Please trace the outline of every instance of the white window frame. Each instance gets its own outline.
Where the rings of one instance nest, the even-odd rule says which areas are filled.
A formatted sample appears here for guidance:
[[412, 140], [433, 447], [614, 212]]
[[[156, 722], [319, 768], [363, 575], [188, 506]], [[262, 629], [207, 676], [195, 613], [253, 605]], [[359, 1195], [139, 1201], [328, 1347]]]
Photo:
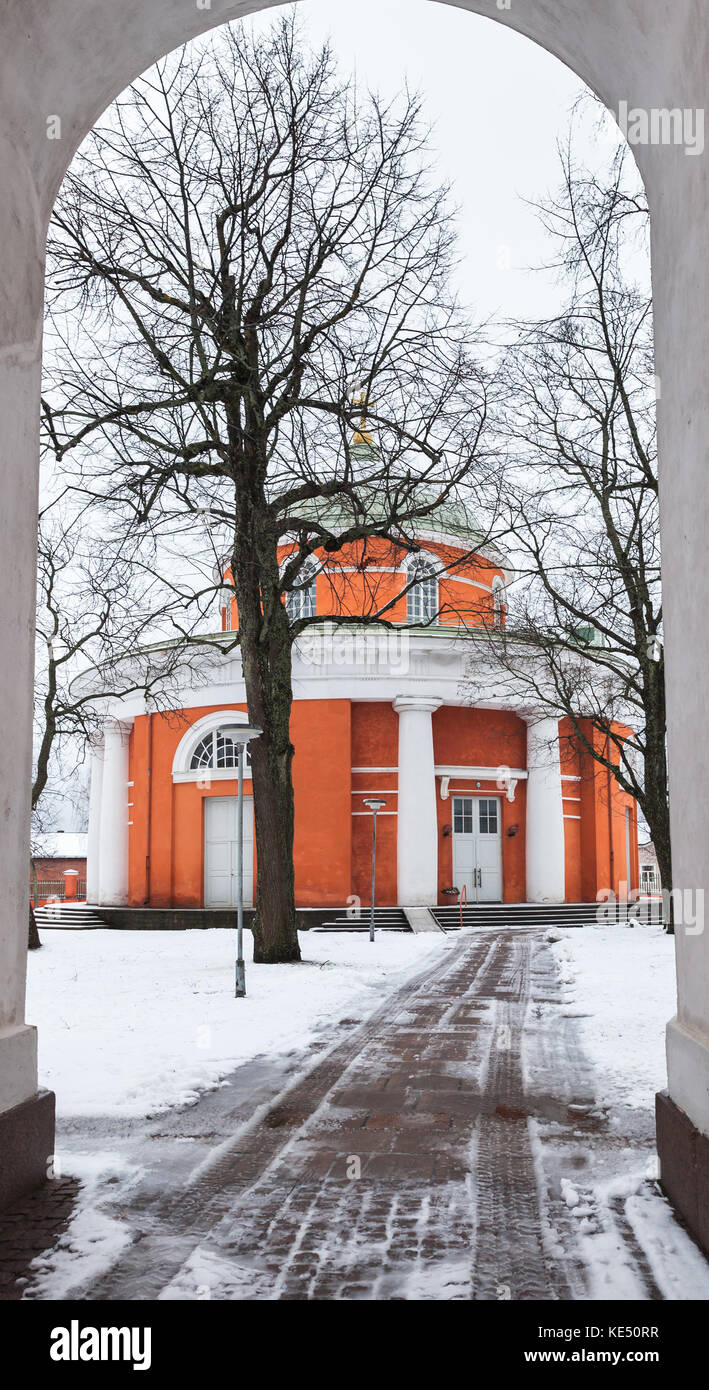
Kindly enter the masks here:
[[492, 582], [493, 614], [493, 619], [494, 627], [498, 629], [502, 627], [503, 611], [506, 607], [506, 593], [504, 581], [497, 575]]
[[[322, 567], [314, 557], [310, 557], [305, 561], [296, 581], [297, 587], [285, 592], [285, 605], [291, 625], [304, 618], [311, 618], [317, 616], [317, 578]], [[288, 556], [284, 562], [282, 568], [288, 564], [292, 556]]]
[[[248, 725], [248, 717], [243, 710], [220, 709], [214, 711], [198, 720], [187, 729], [176, 750], [173, 761], [172, 772], [173, 783], [199, 782], [235, 781], [237, 777], [237, 767], [191, 767], [191, 760], [198, 747], [210, 732], [215, 736], [220, 729], [226, 726]], [[250, 779], [250, 753], [246, 748], [245, 773]]]
[[[238, 769], [238, 745], [228, 738], [223, 741], [230, 744], [234, 761], [226, 763], [220, 768], [218, 742], [223, 726], [220, 725], [203, 736], [194, 746], [190, 759], [190, 770], [200, 772], [230, 771], [235, 774]], [[195, 764], [193, 760], [199, 748], [209, 740], [211, 743], [211, 762]], [[245, 754], [244, 769], [250, 768], [251, 759], [248, 745], [246, 745]]]
[[407, 585], [406, 598], [407, 609], [406, 618], [407, 624], [414, 626], [418, 625], [427, 626], [434, 624], [438, 621], [439, 605], [439, 580], [440, 564], [431, 555], [419, 553], [409, 559], [406, 566]]

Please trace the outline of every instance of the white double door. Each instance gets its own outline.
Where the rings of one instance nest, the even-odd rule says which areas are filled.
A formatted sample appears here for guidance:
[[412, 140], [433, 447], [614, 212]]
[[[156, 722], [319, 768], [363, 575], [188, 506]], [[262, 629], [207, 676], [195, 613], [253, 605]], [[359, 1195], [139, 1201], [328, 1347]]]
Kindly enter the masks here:
[[[220, 908], [237, 906], [237, 797], [225, 797], [206, 797], [205, 802], [204, 827], [205, 842], [204, 851], [204, 907]], [[243, 797], [243, 900], [245, 906], [253, 906], [253, 801], [251, 797]]]
[[466, 887], [468, 901], [476, 902], [502, 901], [501, 826], [500, 798], [453, 796], [453, 882], [460, 891]]

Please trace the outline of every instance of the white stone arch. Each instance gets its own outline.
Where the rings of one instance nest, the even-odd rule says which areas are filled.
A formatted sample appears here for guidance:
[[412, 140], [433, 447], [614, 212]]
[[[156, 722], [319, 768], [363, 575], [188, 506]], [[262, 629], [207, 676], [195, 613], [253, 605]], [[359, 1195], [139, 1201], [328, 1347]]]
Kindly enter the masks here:
[[181, 739], [174, 754], [172, 768], [172, 782], [197, 782], [204, 779], [211, 781], [228, 780], [233, 781], [237, 775], [237, 768], [221, 768], [215, 767], [208, 769], [191, 768], [191, 761], [194, 751], [207, 734], [216, 732], [226, 725], [236, 726], [241, 725], [247, 726], [249, 722], [247, 713], [241, 710], [220, 709], [212, 711], [191, 724]]
[[[35, 1032], [24, 1024], [33, 614], [44, 248], [47, 224], [60, 182], [79, 143], [114, 96], [161, 55], [210, 28], [274, 4], [270, 0], [150, 0], [28, 0], [3, 9], [0, 54], [0, 244], [3, 249], [4, 292], [0, 344], [0, 452], [5, 496], [13, 501], [0, 515], [0, 628], [5, 644], [0, 665], [0, 703], [11, 728], [0, 794], [0, 872], [6, 895], [0, 942], [0, 1116], [37, 1095]], [[635, 149], [651, 207], [657, 375], [662, 385], [659, 415], [660, 493], [666, 631], [668, 738], [672, 778], [672, 830], [674, 879], [687, 894], [703, 890], [709, 873], [709, 805], [695, 790], [709, 779], [709, 739], [697, 737], [705, 728], [704, 692], [709, 671], [709, 575], [704, 546], [709, 506], [705, 451], [709, 420], [706, 380], [709, 359], [709, 158], [687, 158], [682, 150], [648, 146]], [[508, 9], [498, 0], [456, 0], [460, 7], [521, 32], [567, 64], [614, 111], [622, 101], [649, 111], [660, 106], [705, 110], [709, 17], [703, 0], [625, 0], [513, 0]], [[709, 1136], [709, 932], [690, 930], [677, 933], [678, 1015], [667, 1033], [670, 1092], [690, 1128], [685, 1150], [696, 1134]], [[19, 1190], [42, 1177], [46, 1158], [25, 1152]], [[5, 1190], [12, 1194], [15, 1170], [6, 1177]], [[697, 601], [687, 606], [683, 597], [691, 589]], [[691, 1220], [692, 1198], [683, 1208]]]

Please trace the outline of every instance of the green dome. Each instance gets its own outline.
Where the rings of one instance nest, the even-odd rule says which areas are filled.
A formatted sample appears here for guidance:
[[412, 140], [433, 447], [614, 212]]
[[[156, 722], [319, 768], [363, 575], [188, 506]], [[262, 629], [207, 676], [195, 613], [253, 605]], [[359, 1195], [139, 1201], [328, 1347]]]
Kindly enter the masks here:
[[[431, 510], [419, 517], [405, 518], [400, 525], [404, 534], [417, 538], [439, 532], [458, 537], [469, 547], [471, 543], [484, 543], [486, 535], [464, 502], [450, 497], [435, 507], [436, 493], [429, 490], [420, 492], [418, 506], [431, 506]], [[342, 495], [334, 499], [315, 498], [294, 508], [293, 524], [315, 522], [336, 533], [347, 529], [358, 521], [366, 520], [371, 523], [385, 522], [391, 513], [375, 492], [370, 498], [360, 491], [364, 509], [358, 511], [350, 497]]]

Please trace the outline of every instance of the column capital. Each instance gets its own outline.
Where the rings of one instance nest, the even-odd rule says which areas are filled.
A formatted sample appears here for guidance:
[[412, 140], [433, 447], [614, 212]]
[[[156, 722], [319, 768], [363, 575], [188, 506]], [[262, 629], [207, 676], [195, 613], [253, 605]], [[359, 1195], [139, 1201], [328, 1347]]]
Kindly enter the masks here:
[[397, 714], [409, 712], [425, 712], [432, 713], [439, 709], [444, 703], [443, 698], [433, 697], [426, 697], [413, 694], [397, 696], [392, 703], [393, 708]]
[[553, 724], [558, 728], [560, 716], [542, 708], [535, 709], [527, 707], [518, 709], [514, 712], [530, 726], [545, 724]]
[[111, 716], [105, 719], [103, 729], [103, 742], [105, 748], [105, 740], [111, 737], [120, 737], [122, 742], [126, 742], [129, 738], [134, 722], [133, 716], [123, 717], [115, 717]]

